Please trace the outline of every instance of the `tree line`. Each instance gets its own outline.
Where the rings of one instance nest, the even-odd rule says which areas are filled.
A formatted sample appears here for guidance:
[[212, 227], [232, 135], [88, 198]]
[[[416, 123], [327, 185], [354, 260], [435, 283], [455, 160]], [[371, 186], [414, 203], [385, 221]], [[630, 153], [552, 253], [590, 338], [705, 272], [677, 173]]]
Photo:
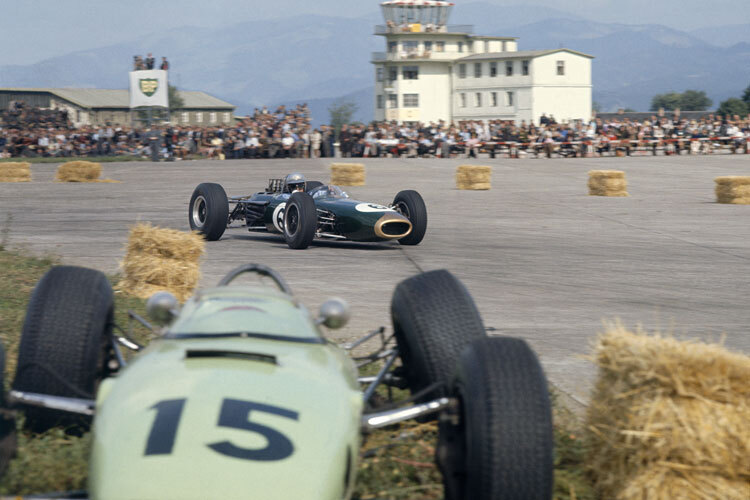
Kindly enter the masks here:
[[[707, 97], [705, 91], [687, 90], [684, 92], [671, 92], [663, 94], [658, 94], [653, 97], [651, 102], [650, 111], [657, 111], [661, 109], [668, 111], [673, 111], [677, 109], [688, 111], [706, 111], [713, 103], [711, 99]], [[730, 116], [737, 115], [744, 116], [750, 113], [750, 85], [744, 91], [742, 96], [738, 98], [730, 98], [720, 103], [716, 113], [723, 116]]]

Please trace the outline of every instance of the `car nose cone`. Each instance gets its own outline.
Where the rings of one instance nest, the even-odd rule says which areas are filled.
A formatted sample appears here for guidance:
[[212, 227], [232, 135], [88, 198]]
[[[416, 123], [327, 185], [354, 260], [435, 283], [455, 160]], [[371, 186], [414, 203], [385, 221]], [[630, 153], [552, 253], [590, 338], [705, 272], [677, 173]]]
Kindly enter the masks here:
[[384, 214], [375, 224], [374, 229], [376, 236], [386, 239], [399, 239], [408, 235], [412, 229], [412, 224], [406, 217], [396, 212]]

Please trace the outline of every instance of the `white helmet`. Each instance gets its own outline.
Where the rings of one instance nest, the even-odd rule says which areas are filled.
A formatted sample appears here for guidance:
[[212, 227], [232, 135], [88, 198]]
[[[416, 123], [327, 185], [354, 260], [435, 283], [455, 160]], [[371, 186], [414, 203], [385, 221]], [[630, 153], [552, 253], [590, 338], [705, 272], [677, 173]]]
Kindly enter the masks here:
[[284, 187], [283, 192], [293, 192], [300, 187], [304, 192], [306, 185], [306, 180], [303, 174], [296, 172], [287, 175], [284, 181]]

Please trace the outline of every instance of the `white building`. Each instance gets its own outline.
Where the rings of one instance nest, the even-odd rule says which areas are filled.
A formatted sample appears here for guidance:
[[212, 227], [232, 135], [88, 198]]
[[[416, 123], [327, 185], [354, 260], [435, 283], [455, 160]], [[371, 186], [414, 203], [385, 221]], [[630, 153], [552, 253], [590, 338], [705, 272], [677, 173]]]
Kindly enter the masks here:
[[517, 38], [472, 35], [473, 26], [446, 24], [453, 4], [445, 1], [419, 0], [391, 0], [381, 4], [386, 24], [375, 27], [375, 34], [385, 37], [387, 51], [372, 54], [372, 62], [375, 67], [375, 121], [422, 122], [505, 119], [538, 123], [542, 114], [553, 115], [557, 121], [590, 118], [592, 109], [591, 60], [593, 56], [564, 48], [539, 51], [518, 51]]

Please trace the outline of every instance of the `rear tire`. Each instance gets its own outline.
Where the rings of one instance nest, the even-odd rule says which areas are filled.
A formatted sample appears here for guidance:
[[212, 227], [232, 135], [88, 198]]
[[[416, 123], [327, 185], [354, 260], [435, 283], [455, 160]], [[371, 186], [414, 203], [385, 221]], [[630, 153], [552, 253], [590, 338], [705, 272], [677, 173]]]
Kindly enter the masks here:
[[553, 429], [547, 382], [536, 356], [523, 339], [504, 337], [491, 337], [473, 340], [463, 352], [458, 362], [452, 395], [460, 400], [459, 424], [455, 425], [448, 419], [441, 420], [436, 458], [444, 479], [446, 500], [513, 500], [521, 498], [531, 500], [548, 500], [552, 497], [553, 477]]
[[409, 219], [412, 225], [412, 230], [408, 235], [398, 240], [401, 245], [417, 245], [422, 241], [426, 233], [427, 221], [427, 213], [426, 206], [422, 197], [417, 191], [411, 190], [406, 190], [398, 193], [394, 199], [393, 204], [400, 213]]
[[308, 247], [314, 238], [317, 227], [317, 210], [313, 199], [309, 194], [301, 192], [296, 192], [291, 195], [287, 201], [284, 213], [284, 217], [283, 232], [285, 240], [290, 248], [295, 249], [304, 249]]
[[[12, 386], [15, 390], [67, 397], [94, 399], [98, 383], [107, 373], [114, 306], [112, 289], [105, 275], [95, 270], [70, 266], [57, 266], [50, 269], [37, 284], [30, 299], [20, 341], [17, 369]], [[25, 426], [35, 432], [42, 432], [56, 425], [70, 427], [72, 431], [88, 430], [92, 417], [73, 415], [64, 412], [29, 406], [25, 410]]]
[[481, 317], [472, 298], [464, 285], [447, 270], [436, 270], [417, 275], [398, 284], [392, 297], [391, 310], [393, 326], [403, 367], [404, 376], [412, 393], [416, 393], [437, 382], [441, 382], [445, 385], [430, 394], [435, 397], [445, 395], [452, 378], [459, 355], [472, 340], [486, 335]]
[[196, 187], [190, 199], [189, 212], [189, 223], [192, 231], [197, 231], [205, 236], [206, 240], [211, 241], [219, 240], [223, 234], [227, 226], [229, 215], [229, 208], [228, 199], [225, 191], [221, 185], [213, 183], [202, 183]]

